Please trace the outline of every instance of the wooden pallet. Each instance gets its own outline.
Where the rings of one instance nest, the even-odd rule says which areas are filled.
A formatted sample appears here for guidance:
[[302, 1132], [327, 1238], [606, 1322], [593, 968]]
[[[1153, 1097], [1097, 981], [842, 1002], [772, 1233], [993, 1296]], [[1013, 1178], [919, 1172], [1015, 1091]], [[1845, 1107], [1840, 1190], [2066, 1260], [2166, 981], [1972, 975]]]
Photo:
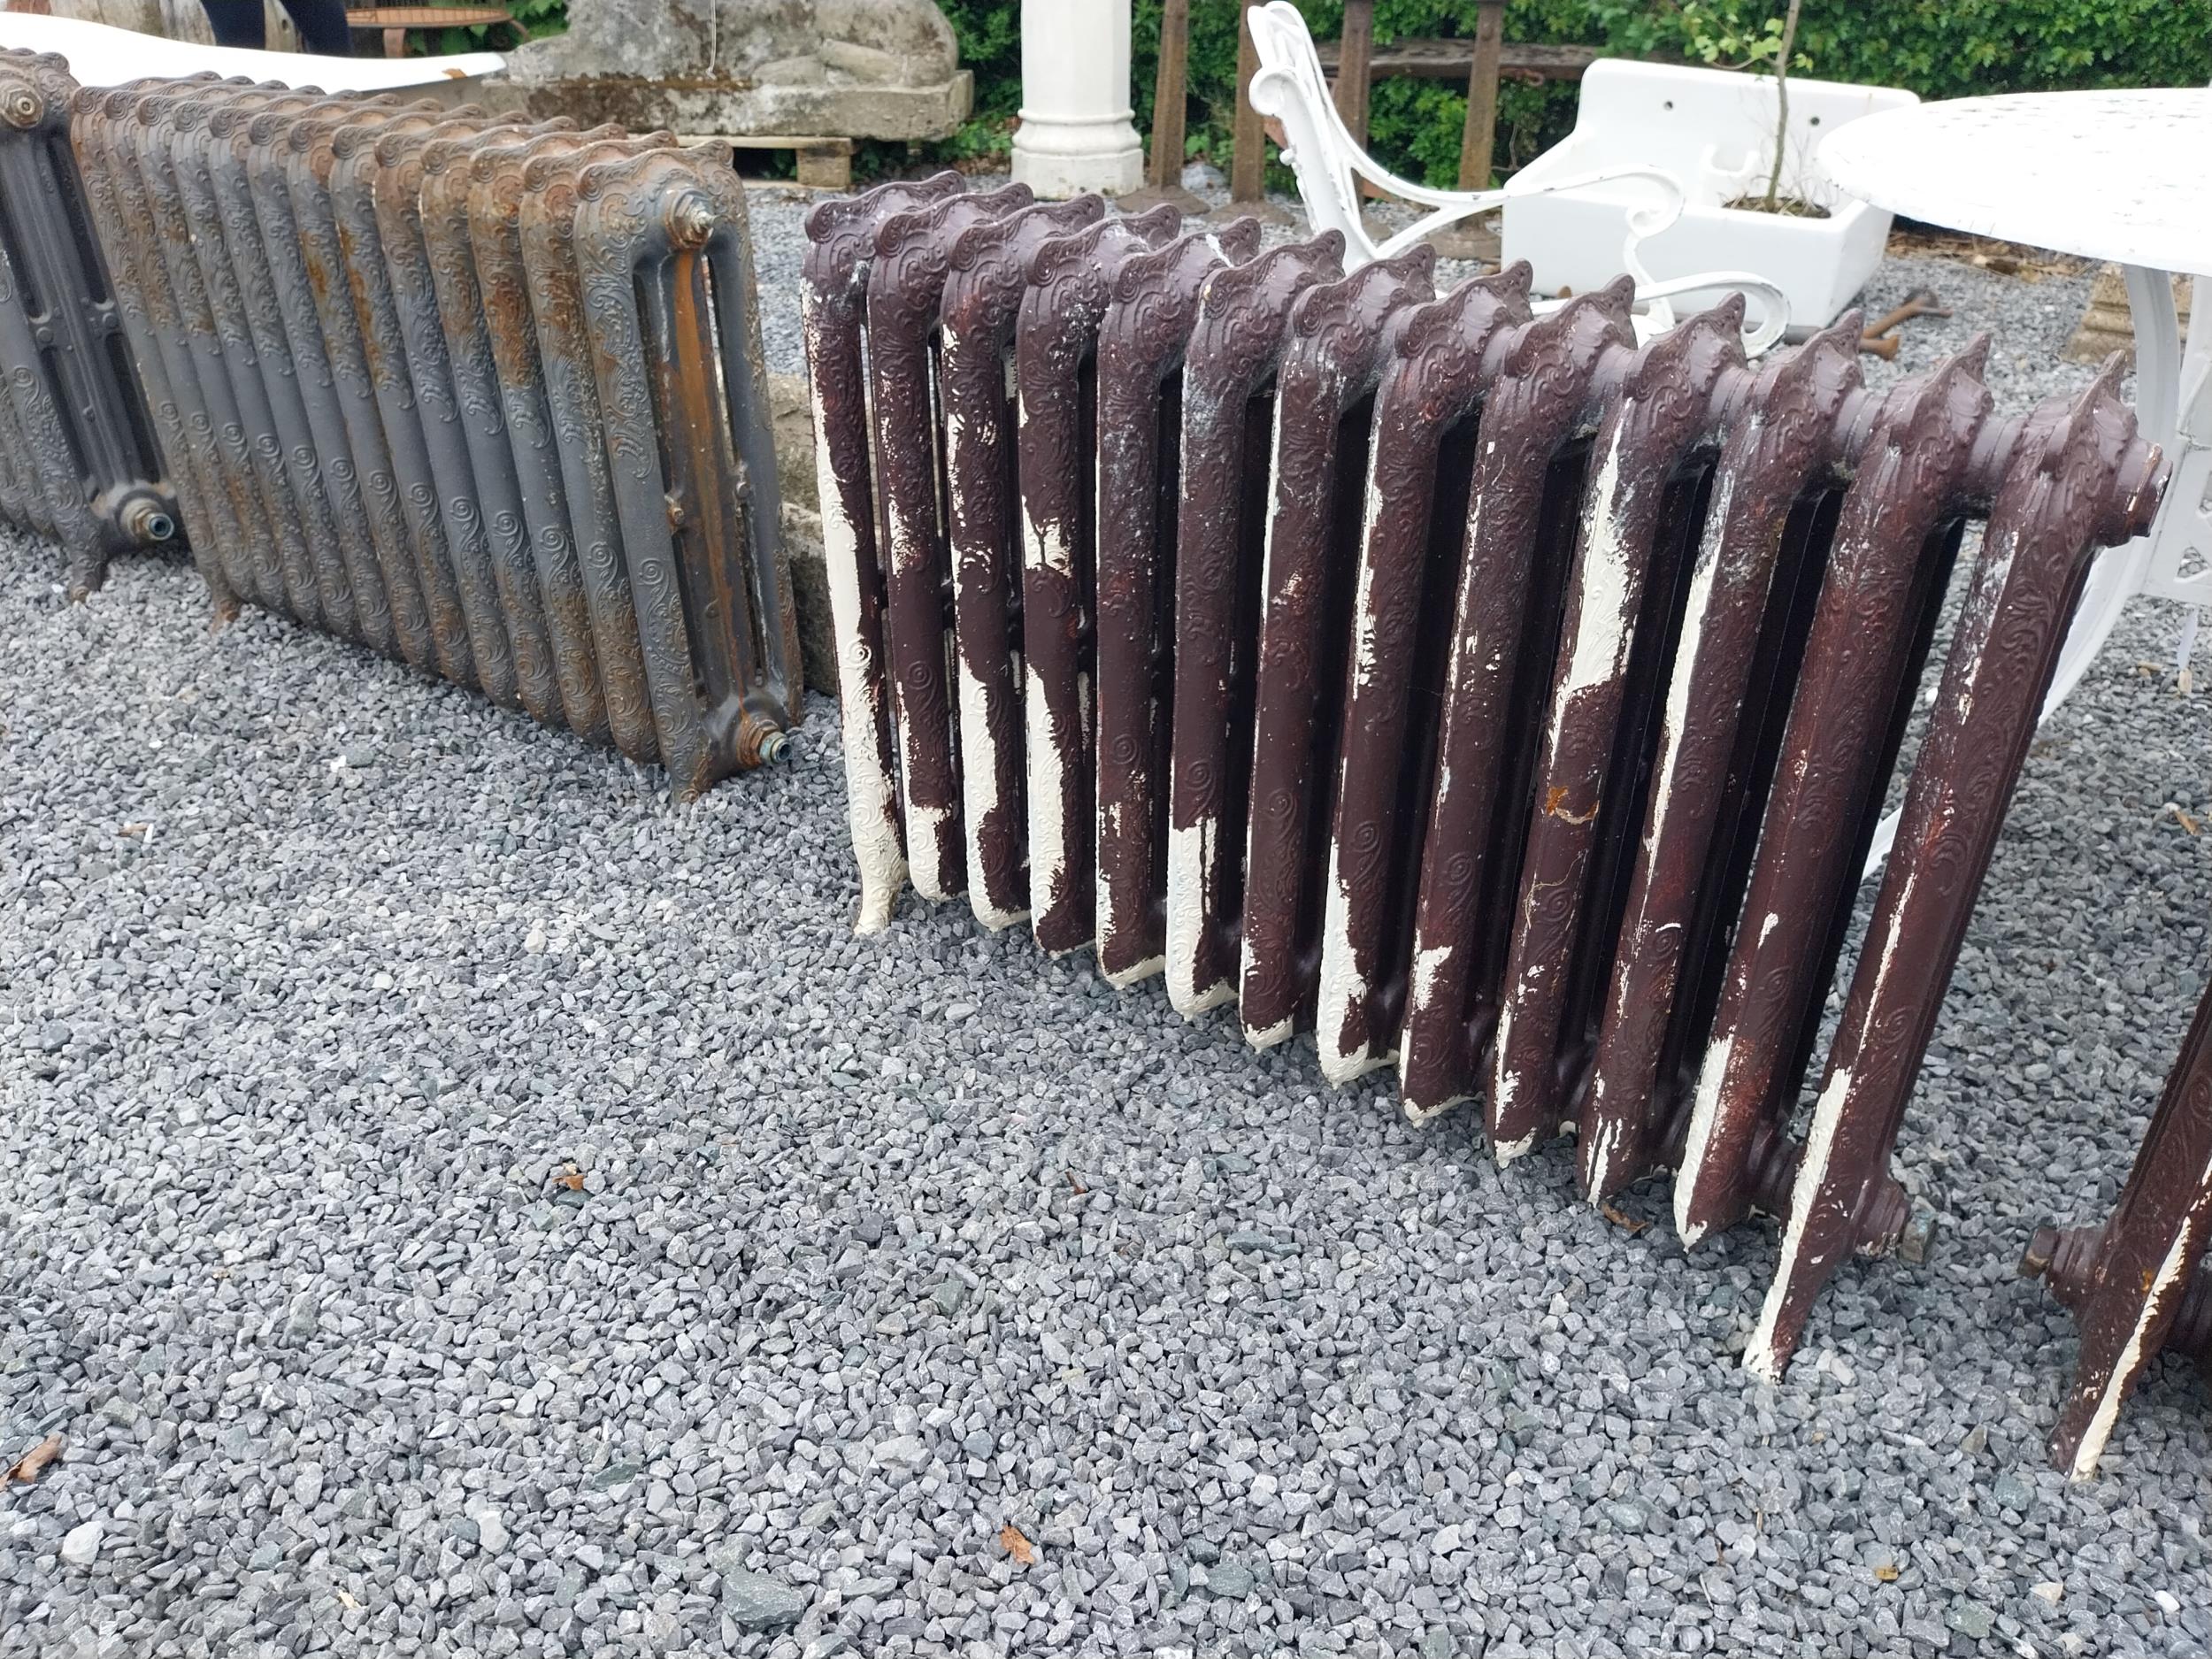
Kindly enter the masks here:
[[796, 153], [796, 183], [806, 188], [843, 191], [850, 187], [854, 139], [844, 137], [740, 134], [682, 134], [681, 142], [689, 145], [719, 141], [739, 150], [790, 150]]
[[386, 58], [406, 57], [406, 35], [410, 30], [505, 25], [520, 40], [522, 33], [504, 4], [442, 4], [419, 3], [348, 8], [346, 19], [351, 28], [380, 32]]

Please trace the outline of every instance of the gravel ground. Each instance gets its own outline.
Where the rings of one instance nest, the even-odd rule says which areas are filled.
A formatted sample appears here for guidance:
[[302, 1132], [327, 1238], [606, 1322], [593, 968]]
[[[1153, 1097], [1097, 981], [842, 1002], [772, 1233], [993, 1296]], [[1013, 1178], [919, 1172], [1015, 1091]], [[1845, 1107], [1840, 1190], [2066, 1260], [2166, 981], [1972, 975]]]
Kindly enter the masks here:
[[[2041, 1450], [2075, 1348], [2070, 1319], [2011, 1266], [2034, 1224], [2107, 1212], [2204, 978], [2212, 884], [2204, 706], [2171, 690], [2172, 611], [2142, 605], [2036, 747], [1902, 1141], [1901, 1172], [1945, 1217], [1928, 1263], [1847, 1265], [1784, 1387], [1751, 1383], [1735, 1363], [1775, 1259], [1772, 1228], [1755, 1222], [1685, 1256], [1664, 1220], [1634, 1233], [1574, 1203], [1559, 1150], [1498, 1173], [1467, 1114], [1411, 1130], [1380, 1079], [1332, 1092], [1302, 1049], [1250, 1055], [1222, 1018], [1186, 1025], [1153, 985], [1117, 995], [1088, 970], [910, 899], [887, 936], [856, 942], [833, 711], [817, 699], [796, 759], [675, 808], [655, 774], [257, 612], [217, 635], [188, 569], [129, 559], [88, 604], [65, 603], [54, 549], [0, 535], [0, 1122], [19, 1159], [0, 1216], [0, 1463], [54, 1432], [67, 1449], [32, 1483], [0, 1486], [0, 1655], [1025, 1655], [2202, 1654], [2212, 1637], [2212, 1411], [2184, 1366], [2155, 1366], [2095, 1483], [2064, 1483]], [[2014, 403], [2082, 376], [2054, 357], [2083, 287], [1893, 260], [1871, 302], [1930, 279], [1962, 315], [1910, 327], [1902, 365], [1994, 326], [1999, 396]], [[771, 348], [790, 360], [796, 210], [757, 203]]]

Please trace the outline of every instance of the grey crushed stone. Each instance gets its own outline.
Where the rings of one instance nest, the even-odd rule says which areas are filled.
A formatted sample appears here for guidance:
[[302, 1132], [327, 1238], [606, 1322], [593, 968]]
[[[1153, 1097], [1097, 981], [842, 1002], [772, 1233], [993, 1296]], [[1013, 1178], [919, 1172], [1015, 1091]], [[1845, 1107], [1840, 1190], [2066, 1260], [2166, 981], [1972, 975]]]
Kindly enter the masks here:
[[80, 1568], [88, 1567], [96, 1557], [103, 1540], [104, 1523], [96, 1517], [71, 1529], [63, 1538], [59, 1550], [60, 1560], [71, 1566]]
[[718, 1563], [724, 1610], [741, 1630], [756, 1632], [783, 1629], [796, 1624], [807, 1610], [809, 1596], [767, 1574], [752, 1571], [726, 1556]]
[[[2171, 691], [2172, 610], [2143, 604], [2036, 746], [1901, 1142], [1901, 1174], [1944, 1216], [1926, 1264], [1856, 1262], [1839, 1273], [1785, 1386], [1754, 1384], [1736, 1367], [1776, 1253], [1763, 1222], [1682, 1254], [1656, 1187], [1630, 1195], [1634, 1235], [1578, 1204], [1559, 1149], [1497, 1172], [1467, 1113], [1412, 1129], [1381, 1078], [1331, 1091], [1301, 1048], [1250, 1055], [1220, 1018], [1186, 1025], [1152, 985], [1118, 995], [1088, 969], [908, 897], [887, 936], [856, 941], [833, 710], [818, 698], [793, 760], [678, 808], [654, 773], [258, 613], [215, 635], [188, 569], [129, 558], [88, 604], [65, 603], [54, 549], [9, 533], [0, 548], [0, 1117], [13, 1158], [0, 1225], [0, 1459], [60, 1431], [65, 1457], [0, 1496], [0, 1655], [1225, 1655], [2202, 1653], [2212, 1636], [2212, 1413], [2183, 1365], [2155, 1365], [2095, 1483], [2065, 1483], [2041, 1453], [2075, 1347], [2070, 1317], [2010, 1267], [2033, 1224], [2107, 1213], [2205, 975], [2212, 867], [2204, 704]], [[2009, 408], [2086, 377], [2055, 357], [2086, 279], [2024, 282], [1893, 258], [1869, 290], [1872, 310], [1930, 278], [1962, 315], [1909, 325], [1901, 371], [1994, 328], [1992, 387]], [[754, 196], [769, 355], [795, 365], [797, 191]], [[1025, 1567], [1000, 1541], [1010, 1524], [1036, 1547]]]

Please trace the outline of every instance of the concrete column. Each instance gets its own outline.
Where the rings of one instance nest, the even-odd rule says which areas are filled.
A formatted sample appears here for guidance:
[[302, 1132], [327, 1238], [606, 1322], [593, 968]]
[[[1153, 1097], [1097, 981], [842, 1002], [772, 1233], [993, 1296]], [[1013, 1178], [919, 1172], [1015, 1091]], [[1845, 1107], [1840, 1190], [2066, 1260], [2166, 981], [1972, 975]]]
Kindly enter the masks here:
[[1110, 196], [1133, 190], [1142, 181], [1143, 150], [1131, 118], [1131, 0], [1024, 0], [1022, 11], [1023, 105], [1013, 144], [1012, 175], [1044, 198], [1064, 198], [1092, 190]]

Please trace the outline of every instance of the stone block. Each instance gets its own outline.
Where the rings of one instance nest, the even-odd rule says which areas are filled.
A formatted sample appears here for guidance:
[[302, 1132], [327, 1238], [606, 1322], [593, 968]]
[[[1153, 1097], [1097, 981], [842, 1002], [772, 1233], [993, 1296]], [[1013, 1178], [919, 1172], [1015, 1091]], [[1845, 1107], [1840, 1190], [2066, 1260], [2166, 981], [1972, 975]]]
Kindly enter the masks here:
[[949, 136], [965, 119], [972, 103], [972, 76], [958, 68], [956, 37], [933, 0], [571, 0], [569, 29], [564, 35], [526, 44], [511, 55], [510, 74], [534, 114], [566, 114], [587, 125], [614, 120], [639, 132], [664, 127], [680, 134], [762, 134], [915, 140]]

